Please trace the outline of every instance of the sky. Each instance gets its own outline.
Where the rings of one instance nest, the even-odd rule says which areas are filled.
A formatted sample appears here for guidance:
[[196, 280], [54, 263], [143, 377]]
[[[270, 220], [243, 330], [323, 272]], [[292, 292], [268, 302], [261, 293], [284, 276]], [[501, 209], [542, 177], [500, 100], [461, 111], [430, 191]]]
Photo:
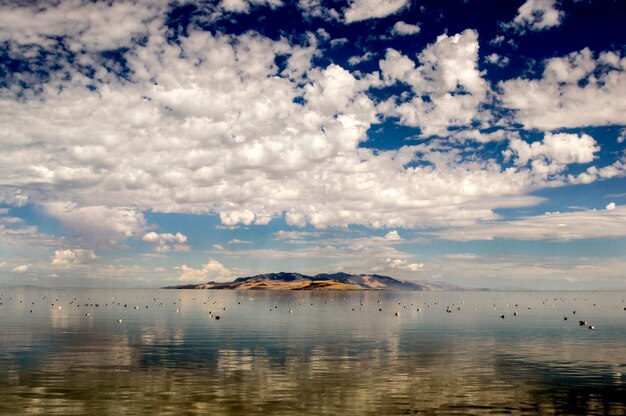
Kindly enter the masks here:
[[324, 272], [375, 273], [412, 281], [429, 280], [496, 289], [626, 289], [626, 29], [626, 2], [618, 0], [347, 0], [104, 1], [64, 0], [60, 1], [0, 1], [0, 285], [141, 287], [228, 280], [241, 276], [283, 271], [313, 274]]

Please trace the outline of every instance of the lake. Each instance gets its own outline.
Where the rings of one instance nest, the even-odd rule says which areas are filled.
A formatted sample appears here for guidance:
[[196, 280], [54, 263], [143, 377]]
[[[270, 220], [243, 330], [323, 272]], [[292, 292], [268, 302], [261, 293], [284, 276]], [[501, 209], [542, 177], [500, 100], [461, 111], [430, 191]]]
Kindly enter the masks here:
[[626, 292], [378, 292], [374, 291], [302, 292], [112, 289], [53, 289], [0, 287], [0, 414], [143, 414], [292, 415], [531, 414], [626, 414]]

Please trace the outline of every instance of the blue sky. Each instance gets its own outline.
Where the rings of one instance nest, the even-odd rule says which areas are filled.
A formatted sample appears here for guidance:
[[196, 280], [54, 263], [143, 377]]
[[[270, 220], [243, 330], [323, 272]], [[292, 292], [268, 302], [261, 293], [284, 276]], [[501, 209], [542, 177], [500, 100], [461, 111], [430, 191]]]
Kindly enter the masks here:
[[0, 284], [143, 287], [231, 279], [238, 276], [277, 271], [378, 273], [408, 280], [440, 280], [467, 286], [506, 289], [626, 289], [626, 153], [626, 31], [622, 29], [626, 3], [617, 0], [437, 1], [381, 0], [322, 1], [236, 0], [175, 2], [62, 0], [0, 5]]

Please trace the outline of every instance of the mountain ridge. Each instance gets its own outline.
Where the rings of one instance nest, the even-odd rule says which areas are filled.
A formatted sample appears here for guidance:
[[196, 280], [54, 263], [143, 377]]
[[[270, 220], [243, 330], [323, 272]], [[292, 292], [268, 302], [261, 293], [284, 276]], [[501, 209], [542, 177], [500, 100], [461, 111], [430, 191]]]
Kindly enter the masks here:
[[342, 272], [334, 273], [320, 273], [313, 276], [292, 272], [279, 272], [262, 274], [237, 278], [231, 282], [220, 282], [210, 281], [206, 283], [168, 286], [164, 289], [215, 289], [238, 290], [364, 290], [427, 291], [448, 290], [463, 291], [488, 290], [482, 289], [467, 288], [443, 282], [421, 281], [416, 282], [399, 280], [392, 277], [375, 274], [354, 274]]

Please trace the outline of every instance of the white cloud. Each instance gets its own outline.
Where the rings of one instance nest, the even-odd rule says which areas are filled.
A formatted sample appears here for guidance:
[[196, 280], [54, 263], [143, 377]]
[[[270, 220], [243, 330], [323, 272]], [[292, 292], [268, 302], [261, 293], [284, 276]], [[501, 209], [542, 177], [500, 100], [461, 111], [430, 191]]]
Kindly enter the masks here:
[[481, 143], [496, 142], [519, 139], [520, 135], [518, 131], [513, 131], [502, 129], [495, 130], [488, 133], [475, 129], [465, 129], [451, 132], [449, 138], [462, 142], [468, 140], [472, 140]]
[[[379, 106], [379, 110], [387, 115], [400, 117], [402, 124], [421, 128], [423, 136], [438, 135], [447, 135], [449, 127], [469, 126], [474, 120], [480, 120], [486, 116], [480, 112], [480, 104], [485, 100], [489, 85], [482, 79], [477, 63], [478, 57], [478, 32], [469, 29], [453, 36], [442, 35], [437, 38], [436, 42], [425, 48], [419, 56], [420, 67], [411, 60], [394, 49], [388, 49], [385, 59], [380, 61], [380, 66], [385, 83], [389, 85], [399, 81], [410, 85], [415, 96], [407, 99], [395, 97]], [[426, 94], [429, 99], [423, 99]]]
[[527, 28], [533, 31], [539, 31], [549, 29], [560, 25], [564, 13], [557, 8], [557, 0], [527, 0], [519, 9], [513, 21], [505, 26], [513, 27], [522, 31]]
[[239, 245], [244, 244], [252, 244], [252, 242], [251, 241], [236, 239], [230, 239], [228, 242], [228, 244], [235, 244]]
[[30, 264], [22, 264], [24, 265], [19, 265], [13, 268], [12, 271], [14, 273], [24, 273], [30, 270], [31, 266]]
[[613, 202], [609, 203], [606, 207], [605, 206], [606, 210], [615, 210], [617, 207], [615, 203]]
[[352, 23], [374, 18], [382, 18], [393, 14], [397, 12], [408, 5], [408, 0], [349, 0], [349, 7], [344, 11], [344, 18], [346, 23]]
[[498, 35], [492, 39], [489, 43], [493, 46], [500, 46], [506, 40], [505, 36], [501, 35]]
[[339, 12], [333, 8], [330, 7], [321, 0], [298, 0], [297, 4], [302, 13], [304, 17], [308, 19], [313, 18], [320, 18], [324, 20], [331, 21], [336, 21], [340, 20], [341, 16]]
[[251, 7], [258, 6], [268, 6], [273, 9], [283, 6], [282, 0], [222, 0], [220, 3], [220, 8], [227, 12], [240, 13], [248, 13]]
[[187, 241], [187, 236], [179, 232], [174, 234], [170, 233], [157, 233], [152, 231], [145, 234], [141, 237], [142, 241], [150, 243], [155, 251], [160, 252], [176, 251], [177, 252], [190, 250], [189, 246], [185, 244]]
[[447, 254], [443, 256], [446, 260], [454, 260], [461, 261], [465, 260], [466, 261], [479, 259], [479, 256], [473, 253], [453, 253], [451, 254]]
[[509, 63], [509, 58], [505, 56], [498, 55], [497, 53], [493, 53], [485, 57], [485, 62], [494, 65], [501, 67], [506, 67]]
[[[13, 187], [2, 187], [0, 190], [0, 203], [1, 203], [17, 207], [21, 207], [25, 205], [29, 202], [30, 197], [20, 189], [15, 190]], [[0, 133], [0, 137], [2, 137], [1, 132]], [[2, 170], [0, 166], [0, 173]]]
[[[40, 204], [77, 240], [54, 245], [99, 248], [119, 244], [129, 238], [140, 239], [151, 230], [143, 215], [143, 211], [207, 214], [219, 214], [223, 226], [266, 224], [273, 218], [284, 217], [288, 225], [324, 228], [354, 224], [386, 229], [441, 226], [460, 226], [499, 218], [496, 208], [535, 205], [539, 198], [527, 196], [529, 192], [570, 179], [553, 176], [548, 180], [532, 173], [533, 167], [502, 168], [497, 159], [479, 154], [479, 143], [517, 137], [503, 130], [486, 134], [476, 126], [488, 117], [481, 109], [489, 90], [478, 69], [478, 33], [472, 29], [453, 36], [443, 35], [419, 54], [417, 62], [391, 49], [381, 63], [382, 81], [377, 73], [361, 75], [335, 64], [316, 68], [311, 62], [320, 53], [315, 34], [309, 33], [295, 43], [285, 38], [273, 40], [251, 31], [237, 36], [193, 30], [176, 44], [168, 41], [159, 19], [146, 23], [149, 37], [126, 53], [129, 81], [121, 80], [111, 73], [97, 82], [68, 67], [69, 78], [53, 71], [36, 99], [17, 99], [13, 94], [0, 95], [0, 178], [13, 186], [0, 188], [0, 199], [14, 198], [18, 189], [34, 205]], [[421, 128], [423, 135], [442, 134], [454, 140], [433, 140], [388, 151], [361, 148], [373, 123], [381, 122], [381, 113], [400, 117], [403, 123]], [[378, 106], [369, 87], [401, 83], [412, 90]], [[589, 170], [570, 181], [591, 181], [621, 172], [617, 165], [610, 170]], [[622, 62], [607, 54], [602, 62]], [[6, 226], [0, 236], [10, 238]], [[280, 57], [287, 68], [276, 65]], [[451, 134], [449, 128], [465, 129]], [[96, 91], [86, 88], [96, 82]]]
[[174, 268], [180, 271], [180, 274], [178, 278], [179, 281], [192, 282], [223, 281], [229, 281], [234, 278], [233, 273], [222, 264], [215, 260], [209, 260], [208, 263], [197, 269], [184, 265]]
[[143, 231], [147, 225], [143, 214], [130, 208], [98, 206], [89, 206], [79, 207], [76, 203], [64, 202], [48, 202], [43, 205], [46, 213], [57, 220], [77, 239], [95, 245], [116, 245], [125, 239], [138, 237]]
[[366, 53], [360, 56], [353, 56], [348, 59], [348, 61], [349, 65], [354, 66], [355, 66], [363, 62], [366, 62], [372, 59], [373, 55], [371, 52], [366, 52]]
[[401, 241], [402, 239], [397, 231], [398, 230], [392, 230], [387, 233], [384, 238], [387, 241]]
[[624, 287], [625, 282], [623, 272], [626, 267], [626, 262], [621, 258], [594, 257], [546, 256], [530, 256], [522, 254], [512, 255], [473, 256], [465, 259], [463, 256], [447, 255], [440, 259], [432, 258], [433, 264], [428, 266], [438, 271], [442, 280], [462, 281], [464, 286], [512, 289], [558, 289], [571, 288], [576, 290], [606, 288], [614, 289]]
[[543, 77], [539, 79], [528, 79], [520, 78], [501, 82], [499, 86], [502, 92], [501, 98], [504, 106], [515, 110], [515, 119], [526, 127], [546, 130], [589, 126], [618, 125], [626, 125], [626, 102], [623, 98], [626, 94], [626, 58], [620, 58], [615, 52], [604, 52], [595, 61], [590, 50], [584, 49], [560, 58], [552, 58], [546, 62]]
[[53, 256], [50, 264], [60, 266], [64, 266], [76, 264], [85, 264], [90, 263], [98, 259], [96, 255], [93, 250], [83, 249], [65, 249], [61, 250], [55, 250], [54, 256]]
[[624, 128], [620, 130], [620, 133], [617, 139], [618, 144], [619, 143], [623, 143], [626, 139], [626, 128]]
[[506, 221], [497, 221], [478, 225], [468, 228], [451, 229], [442, 231], [436, 234], [440, 238], [459, 241], [492, 240], [496, 238], [533, 241], [538, 240], [563, 241], [597, 238], [617, 238], [626, 236], [626, 207], [617, 207], [613, 209], [597, 210], [563, 213], [552, 213], [545, 215], [526, 217], [518, 220]]
[[542, 141], [530, 143], [520, 139], [513, 139], [510, 141], [509, 148], [503, 152], [506, 158], [513, 158], [516, 166], [524, 166], [530, 162], [534, 173], [550, 175], [565, 170], [566, 166], [574, 163], [583, 164], [592, 162], [595, 158], [594, 153], [598, 152], [600, 148], [592, 137], [586, 134], [581, 135], [562, 133], [556, 134], [546, 133]]
[[420, 26], [416, 25], [409, 24], [403, 21], [399, 21], [394, 24], [392, 30], [392, 34], [400, 36], [412, 35], [416, 34], [420, 32]]
[[386, 258], [386, 266], [393, 270], [404, 270], [414, 272], [421, 271], [425, 267], [423, 263], [410, 263], [405, 259], [398, 259]]
[[111, 3], [99, 2], [86, 2], [79, 0], [68, 0], [60, 2], [3, 2], [0, 8], [0, 41], [8, 41], [16, 43], [13, 53], [29, 53], [29, 47], [37, 45], [52, 49], [54, 43], [53, 38], [63, 37], [65, 42], [73, 53], [77, 53], [79, 60], [85, 50], [89, 52], [112, 50], [130, 46], [135, 39], [149, 32], [149, 23], [165, 10], [166, 3], [146, 1], [119, 1]]
[[317, 232], [297, 231], [292, 231], [278, 230], [274, 235], [274, 239], [279, 240], [284, 240], [288, 241], [297, 240], [302, 240], [321, 236], [321, 233]]

